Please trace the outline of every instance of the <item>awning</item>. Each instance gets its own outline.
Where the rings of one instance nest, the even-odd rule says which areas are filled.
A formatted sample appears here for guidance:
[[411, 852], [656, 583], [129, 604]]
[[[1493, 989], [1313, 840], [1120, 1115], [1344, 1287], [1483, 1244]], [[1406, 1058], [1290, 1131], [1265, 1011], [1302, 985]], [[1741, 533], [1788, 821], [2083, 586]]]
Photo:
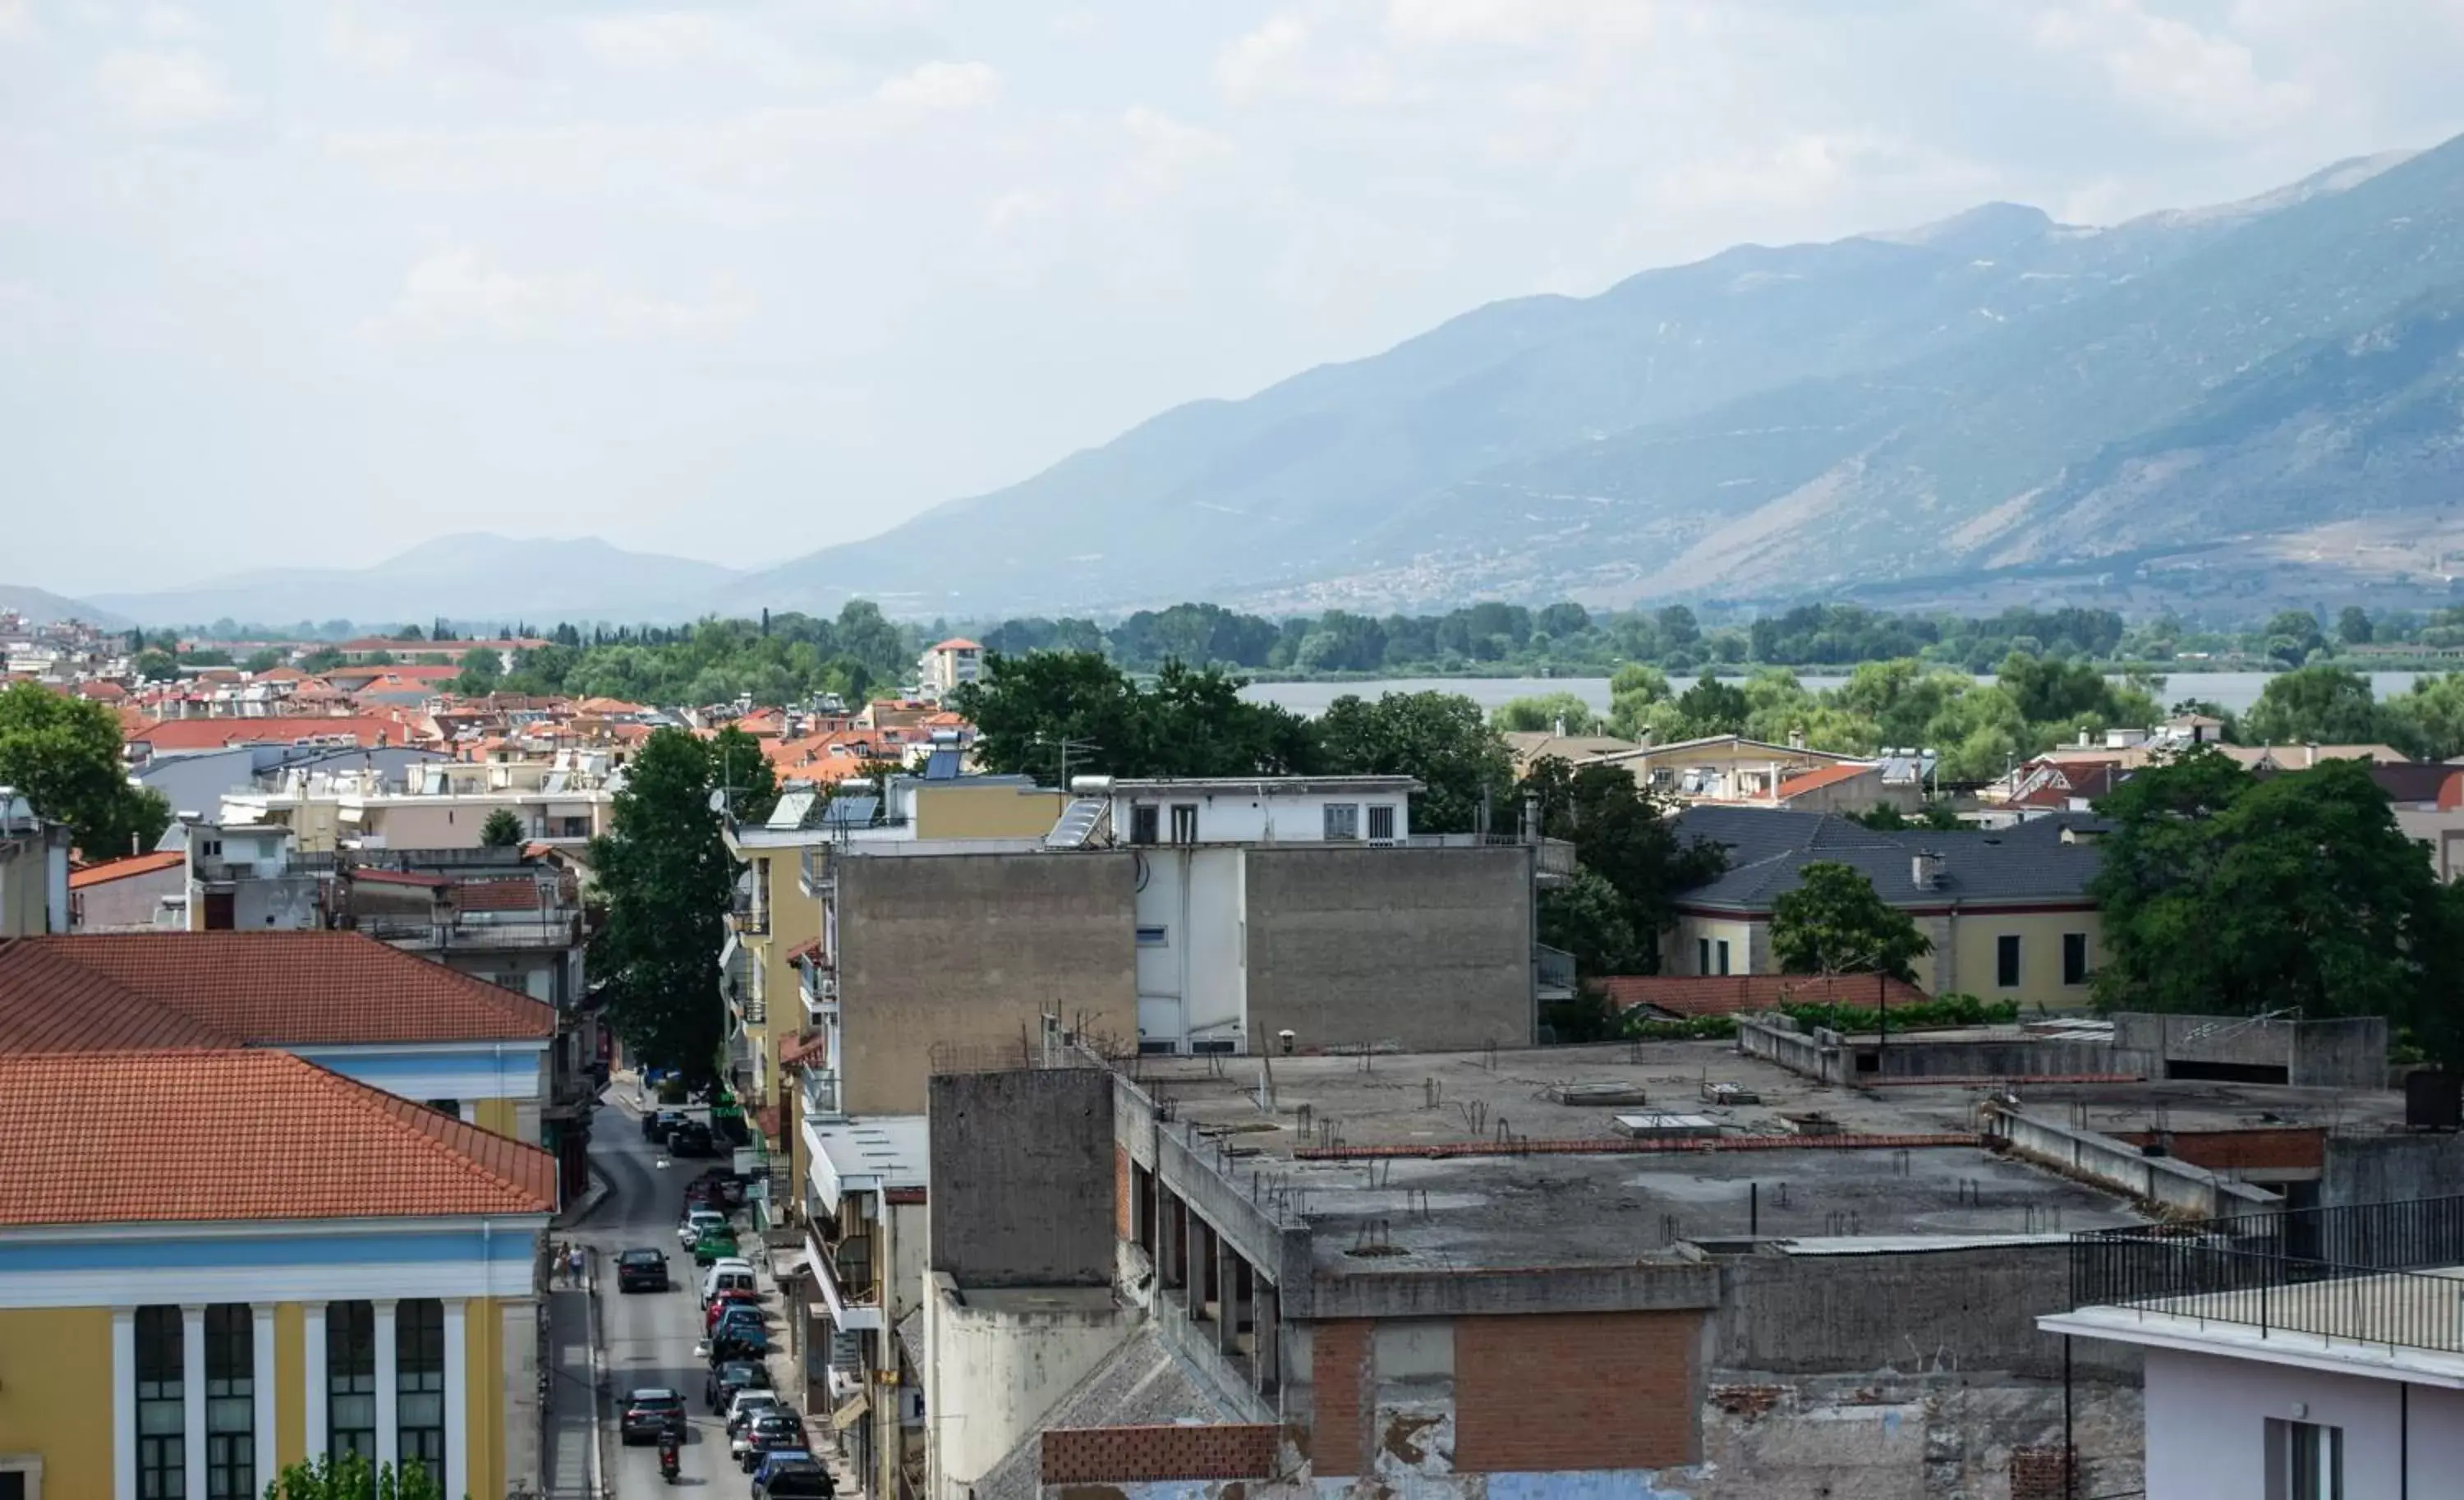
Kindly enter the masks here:
[[774, 1252], [771, 1258], [773, 1274], [776, 1279], [782, 1282], [809, 1273], [810, 1268], [805, 1250], [800, 1249]]
[[859, 1391], [851, 1400], [832, 1412], [831, 1423], [833, 1431], [843, 1432], [863, 1419], [869, 1411], [869, 1392]]

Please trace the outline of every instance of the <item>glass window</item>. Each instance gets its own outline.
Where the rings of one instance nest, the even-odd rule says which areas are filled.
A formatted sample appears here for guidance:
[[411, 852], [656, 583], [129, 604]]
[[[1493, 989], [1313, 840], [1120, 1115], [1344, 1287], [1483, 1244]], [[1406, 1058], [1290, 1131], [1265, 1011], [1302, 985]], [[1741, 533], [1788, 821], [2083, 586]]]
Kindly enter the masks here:
[[355, 1452], [374, 1462], [377, 1456], [376, 1413], [375, 1327], [373, 1303], [362, 1301], [329, 1303], [326, 1322], [328, 1384], [329, 1452], [338, 1459]]
[[1715, 946], [1717, 964], [1717, 975], [1726, 977], [1730, 973], [1730, 942], [1724, 939], [1716, 942]]
[[137, 1445], [136, 1467], [139, 1500], [186, 1500], [185, 1444], [186, 1423], [184, 1325], [180, 1307], [141, 1307], [135, 1313]]
[[2089, 963], [2088, 935], [2081, 933], [2063, 934], [2063, 984], [2078, 985], [2087, 983], [2090, 978]]
[[1999, 987], [2008, 988], [2015, 987], [2020, 983], [2021, 966], [2021, 938], [2016, 935], [2003, 935], [1996, 938], [1996, 982]]
[[1324, 838], [1331, 841], [1358, 839], [1360, 835], [1360, 808], [1358, 805], [1337, 804], [1325, 805], [1323, 809], [1324, 827]]
[[1152, 845], [1158, 842], [1159, 810], [1156, 806], [1150, 805], [1133, 805], [1131, 812], [1130, 842], [1134, 845]]
[[1707, 976], [1711, 974], [1711, 942], [1707, 938], [1698, 938], [1698, 974]]
[[2271, 1419], [2267, 1422], [2268, 1454], [2268, 1500], [2344, 1500], [2345, 1490], [2342, 1481], [2342, 1428], [2315, 1423]]
[[1188, 844], [1197, 842], [1199, 808], [1197, 805], [1173, 805], [1172, 809], [1172, 839], [1175, 844]]
[[253, 1310], [246, 1303], [209, 1306], [205, 1316], [207, 1400], [207, 1500], [254, 1500], [253, 1382], [254, 1330]]
[[1373, 840], [1393, 840], [1396, 836], [1396, 807], [1387, 805], [1370, 805], [1367, 811], [1368, 825], [1368, 836]]
[[404, 1466], [415, 1460], [424, 1466], [430, 1475], [442, 1479], [445, 1467], [445, 1362], [443, 1304], [435, 1299], [414, 1299], [399, 1303], [397, 1338], [399, 1454]]
[[1135, 928], [1135, 942], [1137, 946], [1157, 948], [1169, 946], [1169, 928], [1162, 925], [1142, 925]]

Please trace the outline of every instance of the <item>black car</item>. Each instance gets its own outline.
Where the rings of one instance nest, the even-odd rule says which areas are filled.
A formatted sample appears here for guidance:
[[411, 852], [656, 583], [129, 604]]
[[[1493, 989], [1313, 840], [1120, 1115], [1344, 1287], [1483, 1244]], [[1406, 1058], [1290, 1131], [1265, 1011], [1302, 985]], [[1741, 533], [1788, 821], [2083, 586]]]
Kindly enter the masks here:
[[755, 1472], [766, 1453], [775, 1450], [806, 1451], [806, 1438], [803, 1423], [794, 1413], [782, 1410], [755, 1415], [732, 1446], [740, 1452], [739, 1464], [745, 1473]]
[[627, 1399], [621, 1421], [622, 1441], [627, 1445], [642, 1441], [655, 1441], [664, 1433], [672, 1433], [681, 1441], [685, 1435], [688, 1418], [683, 1397], [671, 1388], [636, 1388]]
[[616, 1259], [620, 1292], [668, 1290], [671, 1285], [667, 1259], [662, 1251], [649, 1246], [625, 1249]]
[[711, 1410], [715, 1413], [725, 1412], [737, 1392], [748, 1389], [770, 1389], [772, 1382], [766, 1367], [758, 1361], [732, 1360], [715, 1365], [710, 1373], [706, 1385], [706, 1400]]
[[716, 1148], [710, 1127], [697, 1121], [681, 1120], [667, 1131], [665, 1139], [671, 1155], [679, 1158], [703, 1158], [715, 1155]]
[[800, 1455], [781, 1451], [766, 1452], [757, 1469], [750, 1492], [754, 1500], [834, 1500], [834, 1485], [826, 1468], [807, 1453]]
[[759, 1362], [771, 1352], [771, 1344], [764, 1330], [739, 1327], [733, 1330], [722, 1330], [715, 1334], [711, 1341], [711, 1360], [714, 1366], [732, 1361], [745, 1360]]
[[644, 1138], [654, 1141], [664, 1141], [673, 1129], [686, 1121], [682, 1112], [671, 1110], [656, 1110], [646, 1114], [643, 1117], [642, 1132]]

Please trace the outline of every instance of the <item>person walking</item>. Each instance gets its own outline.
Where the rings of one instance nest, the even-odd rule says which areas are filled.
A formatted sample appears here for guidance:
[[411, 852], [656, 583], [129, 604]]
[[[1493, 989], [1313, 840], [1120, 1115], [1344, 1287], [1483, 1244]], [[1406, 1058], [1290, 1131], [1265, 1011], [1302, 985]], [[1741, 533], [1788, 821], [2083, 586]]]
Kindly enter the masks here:
[[569, 1246], [569, 1284], [576, 1289], [582, 1289], [584, 1285], [585, 1264], [585, 1250], [577, 1242]]

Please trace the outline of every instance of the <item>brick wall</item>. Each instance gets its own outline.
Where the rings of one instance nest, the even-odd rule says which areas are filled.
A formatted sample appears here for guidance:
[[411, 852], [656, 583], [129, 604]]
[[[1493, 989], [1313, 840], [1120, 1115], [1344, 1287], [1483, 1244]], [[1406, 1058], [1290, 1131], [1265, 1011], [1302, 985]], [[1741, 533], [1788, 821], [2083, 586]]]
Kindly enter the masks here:
[[[2171, 1155], [2189, 1164], [2219, 1172], [2241, 1170], [2320, 1170], [2323, 1164], [2325, 1132], [2321, 1128], [2288, 1128], [2184, 1132], [2169, 1132], [2167, 1137]], [[2150, 1132], [2115, 1133], [2115, 1138], [2142, 1147], [2156, 1137]]]
[[1115, 1143], [1115, 1225], [1118, 1238], [1125, 1242], [1134, 1237], [1134, 1223], [1132, 1198], [1133, 1186], [1132, 1160], [1127, 1148]]
[[1365, 1319], [1315, 1323], [1311, 1328], [1314, 1415], [1310, 1457], [1317, 1476], [1359, 1476], [1370, 1467], [1369, 1431], [1374, 1411], [1375, 1388], [1372, 1365], [1372, 1324]]
[[2065, 1489], [2067, 1475], [2063, 1450], [2057, 1446], [2022, 1446], [2012, 1449], [2009, 1476], [2010, 1500], [2070, 1500]]
[[1269, 1478], [1275, 1471], [1280, 1429], [1268, 1424], [1160, 1425], [1048, 1429], [1041, 1435], [1040, 1451], [1044, 1484], [1119, 1483], [1166, 1480]]
[[[1639, 1312], [1625, 1313], [1463, 1317], [1455, 1321], [1456, 1469], [1467, 1472], [1650, 1468], [1694, 1463], [1700, 1458], [1697, 1361], [1702, 1317], [1693, 1312]], [[1325, 1401], [1322, 1364], [1318, 1401]]]

